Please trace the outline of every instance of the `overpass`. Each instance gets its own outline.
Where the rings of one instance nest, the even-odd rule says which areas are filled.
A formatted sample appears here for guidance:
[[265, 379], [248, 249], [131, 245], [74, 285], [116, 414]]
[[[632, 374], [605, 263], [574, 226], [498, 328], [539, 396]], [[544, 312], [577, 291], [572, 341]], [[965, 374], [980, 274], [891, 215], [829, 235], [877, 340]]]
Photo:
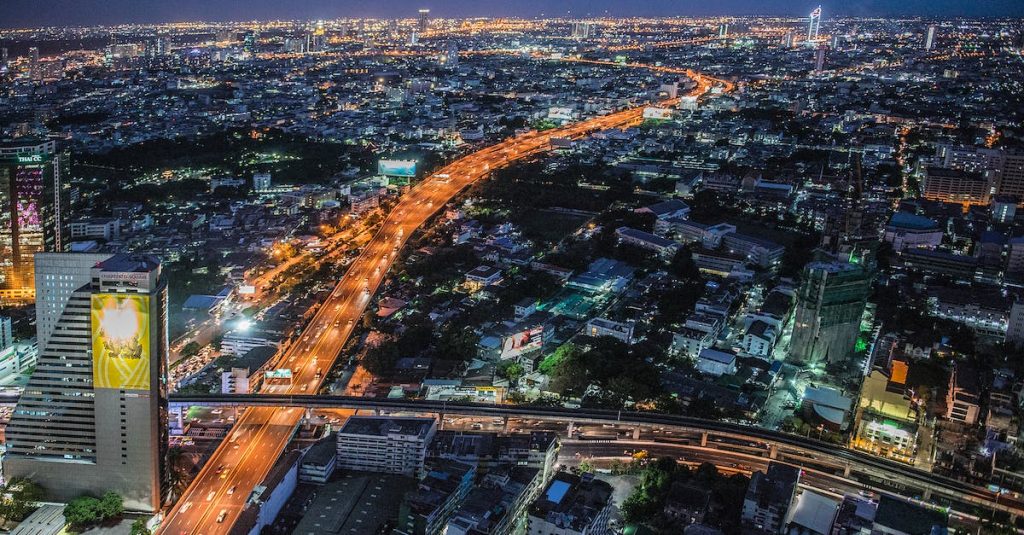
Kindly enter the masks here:
[[311, 409], [345, 409], [370, 410], [380, 413], [404, 412], [437, 414], [442, 417], [451, 415], [568, 421], [567, 434], [571, 434], [574, 425], [589, 424], [611, 424], [635, 427], [663, 426], [694, 433], [701, 446], [707, 446], [710, 437], [723, 438], [749, 446], [757, 445], [768, 458], [781, 460], [819, 471], [832, 469], [836, 475], [854, 480], [868, 488], [904, 495], [918, 494], [925, 500], [940, 498], [958, 504], [967, 506], [988, 511], [1000, 511], [1015, 517], [1024, 515], [1024, 502], [965, 482], [917, 469], [911, 466], [810, 438], [757, 427], [692, 417], [645, 412], [518, 405], [502, 405], [441, 401], [371, 398], [347, 396], [250, 394], [237, 395], [212, 394], [208, 395], [171, 395], [171, 406], [280, 407]]

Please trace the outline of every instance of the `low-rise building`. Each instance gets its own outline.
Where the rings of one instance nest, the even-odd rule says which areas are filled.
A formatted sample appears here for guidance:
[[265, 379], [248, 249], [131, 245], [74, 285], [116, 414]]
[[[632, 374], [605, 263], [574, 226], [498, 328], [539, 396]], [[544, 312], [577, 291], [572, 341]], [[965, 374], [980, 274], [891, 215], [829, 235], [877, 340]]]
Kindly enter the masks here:
[[580, 476], [564, 472], [555, 475], [541, 495], [529, 506], [527, 531], [528, 535], [583, 535], [596, 532], [607, 524], [609, 512], [608, 503], [612, 493], [612, 488], [608, 483], [595, 479], [592, 473], [586, 473]]
[[801, 470], [794, 466], [772, 461], [768, 466], [767, 472], [756, 471], [752, 476], [744, 499], [741, 520], [744, 527], [749, 533], [778, 534], [785, 525], [795, 498]]
[[737, 359], [735, 354], [714, 349], [709, 348], [701, 351], [697, 360], [696, 369], [703, 374], [714, 376], [731, 375], [736, 373], [737, 367]]
[[585, 333], [589, 336], [595, 337], [608, 336], [618, 339], [628, 344], [633, 343], [634, 326], [634, 322], [619, 322], [603, 318], [593, 318], [586, 324]]
[[414, 475], [423, 469], [428, 445], [436, 432], [436, 420], [432, 418], [412, 418], [361, 416], [350, 416], [337, 435], [337, 450], [338, 466], [345, 469], [395, 474]]

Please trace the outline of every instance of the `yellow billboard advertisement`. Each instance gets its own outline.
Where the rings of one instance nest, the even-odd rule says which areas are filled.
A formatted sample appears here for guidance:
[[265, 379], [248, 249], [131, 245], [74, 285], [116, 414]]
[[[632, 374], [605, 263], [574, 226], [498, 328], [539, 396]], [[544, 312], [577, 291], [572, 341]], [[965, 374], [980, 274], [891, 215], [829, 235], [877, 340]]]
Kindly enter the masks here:
[[94, 294], [91, 299], [91, 315], [94, 388], [103, 388], [133, 390], [150, 389], [150, 339], [149, 296], [138, 294]]

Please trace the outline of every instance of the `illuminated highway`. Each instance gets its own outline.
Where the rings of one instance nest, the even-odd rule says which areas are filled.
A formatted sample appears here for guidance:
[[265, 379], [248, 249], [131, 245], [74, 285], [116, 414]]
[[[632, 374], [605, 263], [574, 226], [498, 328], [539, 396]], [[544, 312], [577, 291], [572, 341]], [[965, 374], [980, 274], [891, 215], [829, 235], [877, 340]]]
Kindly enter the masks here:
[[[263, 392], [269, 394], [293, 394], [316, 393], [358, 320], [402, 247], [413, 233], [446, 203], [467, 186], [498, 168], [548, 150], [553, 139], [578, 139], [596, 131], [634, 126], [642, 121], [643, 105], [543, 132], [533, 131], [513, 137], [459, 159], [442, 168], [410, 190], [390, 213], [377, 233], [367, 244], [295, 343], [278, 360], [277, 367], [292, 369], [293, 383], [286, 385], [265, 385]], [[205, 534], [227, 533], [237, 519], [254, 487], [265, 478], [288, 443], [303, 413], [299, 408], [252, 408], [243, 414], [229, 435], [204, 466], [192, 484], [169, 512], [159, 531], [168, 534]], [[691, 71], [679, 71], [688, 73], [696, 83], [691, 95], [707, 93], [718, 81]], [[660, 102], [664, 106], [675, 105], [678, 98]]]

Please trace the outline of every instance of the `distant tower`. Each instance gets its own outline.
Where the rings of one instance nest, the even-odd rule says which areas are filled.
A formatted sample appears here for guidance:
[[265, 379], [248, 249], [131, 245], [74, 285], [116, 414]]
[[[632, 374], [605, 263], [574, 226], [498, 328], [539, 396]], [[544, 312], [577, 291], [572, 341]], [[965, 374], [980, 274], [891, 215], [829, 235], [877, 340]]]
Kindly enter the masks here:
[[459, 51], [457, 45], [453, 42], [449, 42], [447, 48], [444, 62], [447, 67], [452, 68], [457, 67], [459, 63]]
[[41, 77], [39, 62], [40, 56], [38, 47], [30, 47], [29, 50], [30, 62], [29, 73], [31, 81], [39, 81]]
[[933, 24], [928, 26], [924, 46], [925, 51], [929, 51], [933, 49], [937, 30], [936, 25]]
[[808, 41], [815, 41], [818, 39], [820, 30], [821, 14], [822, 13], [821, 6], [819, 6], [812, 11], [809, 18]]
[[793, 47], [795, 39], [794, 37], [794, 33], [791, 31], [786, 33], [783, 39], [783, 46], [788, 49]]
[[822, 72], [824, 69], [826, 56], [826, 52], [827, 48], [824, 44], [820, 44], [817, 48], [815, 52], [815, 66], [814, 68], [815, 72]]
[[418, 31], [421, 35], [427, 31], [429, 24], [429, 19], [430, 9], [420, 9], [418, 12]]
[[720, 26], [720, 30], [719, 37], [723, 38], [727, 38], [728, 36], [729, 27], [728, 23], [724, 23]]

